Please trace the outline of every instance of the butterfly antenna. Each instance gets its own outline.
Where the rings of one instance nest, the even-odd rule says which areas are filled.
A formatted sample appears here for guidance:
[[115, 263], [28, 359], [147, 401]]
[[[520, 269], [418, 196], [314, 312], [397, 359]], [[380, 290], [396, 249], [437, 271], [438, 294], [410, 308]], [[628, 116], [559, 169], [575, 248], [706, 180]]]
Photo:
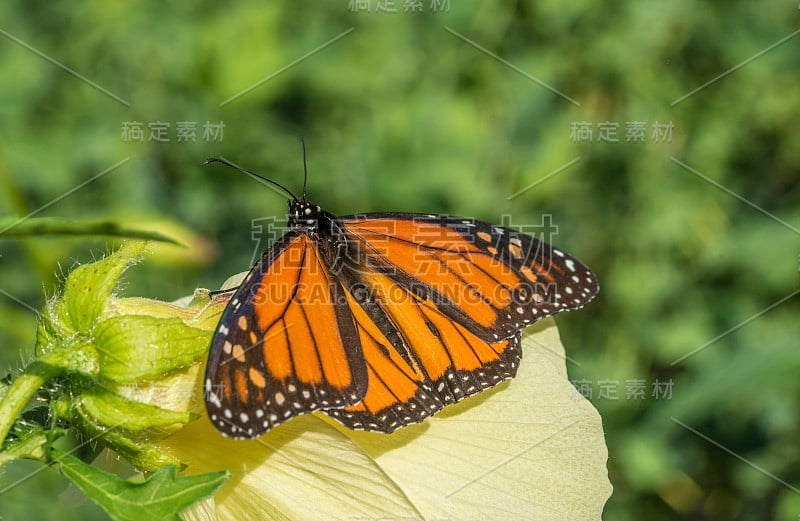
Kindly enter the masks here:
[[303, 156], [304, 174], [303, 192], [302, 196], [302, 200], [305, 201], [306, 199], [307, 174], [307, 168], [306, 149], [304, 140], [303, 136], [300, 136], [300, 140], [302, 147]]
[[[222, 158], [216, 158], [212, 157], [205, 160], [203, 165], [207, 165], [211, 163], [220, 163], [268, 183], [272, 184], [290, 196], [294, 201], [298, 201], [298, 198], [288, 189], [282, 185], [270, 179], [264, 177], [256, 173], [234, 164], [229, 161]], [[305, 187], [304, 189], [304, 195], [305, 193]]]

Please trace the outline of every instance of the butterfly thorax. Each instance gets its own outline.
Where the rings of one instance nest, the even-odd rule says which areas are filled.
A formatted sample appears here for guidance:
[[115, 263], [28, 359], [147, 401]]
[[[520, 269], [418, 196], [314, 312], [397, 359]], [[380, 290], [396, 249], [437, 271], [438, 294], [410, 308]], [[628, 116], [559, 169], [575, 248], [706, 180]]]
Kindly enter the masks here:
[[289, 200], [288, 224], [290, 228], [301, 228], [312, 231], [319, 231], [325, 234], [330, 230], [330, 226], [331, 220], [335, 218], [332, 214], [323, 210], [320, 206], [305, 200]]
[[323, 213], [322, 209], [317, 205], [304, 200], [290, 200], [288, 217], [289, 221], [289, 226], [293, 228], [298, 227], [316, 227], [319, 220]]

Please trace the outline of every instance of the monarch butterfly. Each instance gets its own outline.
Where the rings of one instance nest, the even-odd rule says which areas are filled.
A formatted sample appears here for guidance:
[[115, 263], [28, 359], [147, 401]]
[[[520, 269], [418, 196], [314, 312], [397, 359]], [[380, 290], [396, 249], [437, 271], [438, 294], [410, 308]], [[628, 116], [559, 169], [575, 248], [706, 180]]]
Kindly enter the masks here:
[[[476, 220], [429, 214], [375, 213], [337, 217], [306, 200], [305, 180], [301, 199], [276, 182], [262, 178], [289, 194], [288, 232], [265, 251], [229, 299], [212, 340], [204, 381], [205, 406], [215, 428], [228, 438], [251, 439], [296, 416], [319, 410], [350, 428], [387, 433], [423, 420], [445, 407], [515, 376], [521, 358], [520, 333], [525, 326], [561, 311], [581, 308], [598, 293], [596, 276], [575, 258], [540, 240], [511, 229]], [[221, 162], [260, 178], [224, 160], [212, 158], [205, 162]]]

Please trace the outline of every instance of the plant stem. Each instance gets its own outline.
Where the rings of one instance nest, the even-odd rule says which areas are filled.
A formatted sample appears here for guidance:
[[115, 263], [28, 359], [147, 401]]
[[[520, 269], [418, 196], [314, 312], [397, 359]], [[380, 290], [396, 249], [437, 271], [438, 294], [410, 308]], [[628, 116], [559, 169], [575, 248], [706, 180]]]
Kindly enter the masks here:
[[19, 415], [40, 387], [50, 379], [64, 370], [60, 366], [47, 363], [41, 359], [30, 364], [26, 369], [12, 384], [0, 402], [0, 446], [4, 442], [8, 433]]

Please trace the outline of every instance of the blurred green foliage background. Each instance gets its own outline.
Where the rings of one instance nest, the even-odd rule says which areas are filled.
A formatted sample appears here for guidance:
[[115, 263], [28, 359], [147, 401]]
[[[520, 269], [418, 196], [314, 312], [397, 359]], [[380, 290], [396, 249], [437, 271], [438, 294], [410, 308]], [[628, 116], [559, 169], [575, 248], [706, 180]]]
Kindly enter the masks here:
[[[256, 248], [251, 220], [285, 214], [285, 198], [228, 169], [201, 166], [204, 157], [220, 155], [301, 191], [302, 165], [298, 136], [304, 134], [309, 152], [309, 197], [336, 214], [389, 210], [459, 214], [496, 222], [511, 214], [513, 224], [538, 224], [546, 213], [560, 227], [553, 241], [591, 266], [601, 281], [601, 295], [585, 310], [558, 317], [572, 378], [581, 381], [603, 416], [610, 456], [609, 471], [615, 489], [605, 519], [796, 519], [800, 516], [799, 415], [800, 379], [798, 269], [800, 213], [800, 75], [800, 13], [796, 2], [663, 2], [628, 0], [609, 3], [538, 1], [493, 2], [424, 0], [421, 12], [407, 12], [405, 1], [259, 2], [0, 2], [0, 208], [4, 215], [36, 215], [83, 219], [109, 218], [178, 236], [189, 248], [158, 247], [128, 278], [126, 294], [175, 299], [199, 286], [217, 288], [227, 276], [247, 269]], [[114, 240], [74, 239], [0, 240], [0, 366], [12, 372], [30, 359], [38, 309], [70, 267], [107, 252]], [[65, 482], [50, 468], [1, 494], [0, 519], [106, 519], [94, 505], [63, 508]], [[0, 490], [42, 467], [18, 462], [0, 474]], [[143, 124], [144, 142], [125, 142], [122, 128], [133, 121]], [[197, 124], [195, 142], [178, 141], [177, 126], [186, 120]], [[167, 143], [150, 140], [150, 123], [168, 122]], [[204, 123], [224, 123], [223, 139], [204, 139]], [[625, 138], [630, 122], [644, 123], [644, 140]], [[617, 125], [617, 143], [599, 139], [605, 122]], [[654, 124], [672, 124], [671, 140], [652, 136]], [[580, 143], [570, 131], [583, 121], [593, 133]], [[671, 396], [652, 396], [655, 382], [671, 382]], [[634, 385], [644, 385], [644, 396], [626, 396]]]

